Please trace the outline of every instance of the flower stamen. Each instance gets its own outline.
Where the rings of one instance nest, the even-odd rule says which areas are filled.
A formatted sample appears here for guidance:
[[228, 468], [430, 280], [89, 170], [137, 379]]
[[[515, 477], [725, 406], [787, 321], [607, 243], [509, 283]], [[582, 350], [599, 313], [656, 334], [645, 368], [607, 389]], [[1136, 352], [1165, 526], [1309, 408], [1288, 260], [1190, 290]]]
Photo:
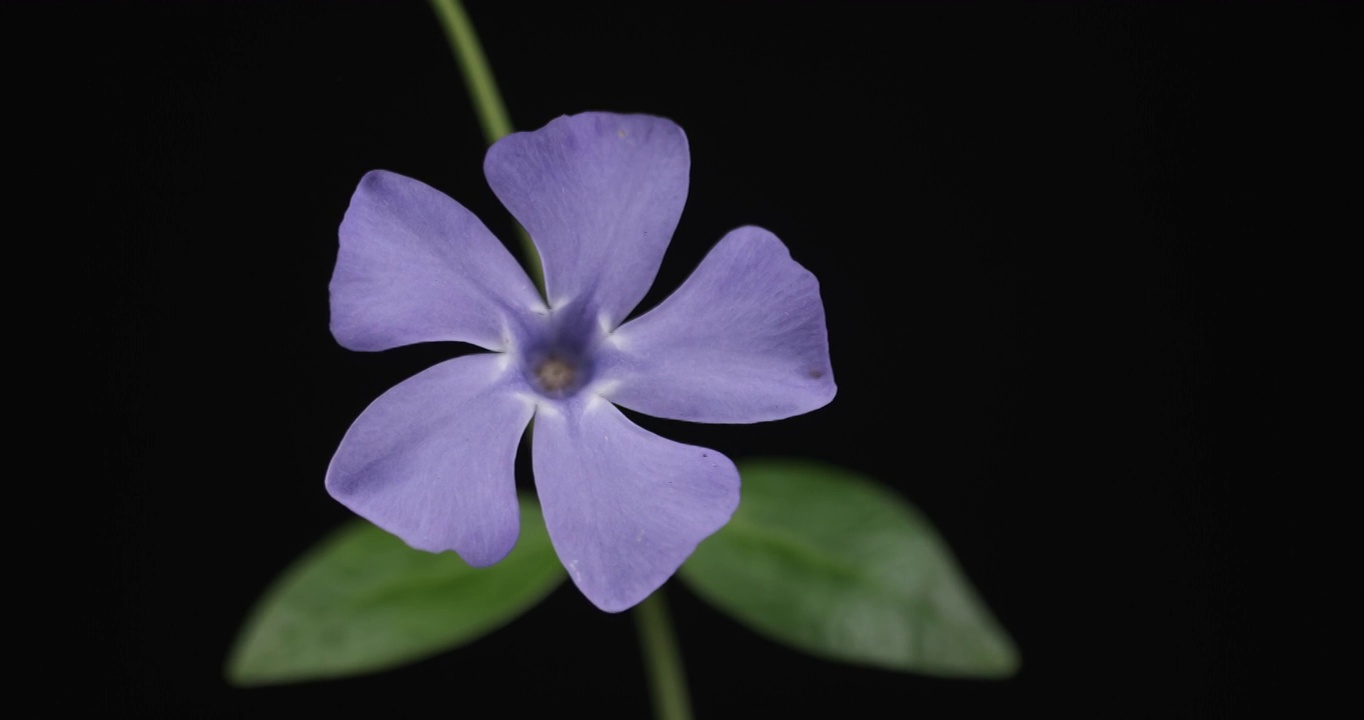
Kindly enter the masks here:
[[573, 367], [556, 356], [551, 356], [543, 360], [536, 368], [535, 376], [541, 388], [547, 392], [554, 393], [560, 392], [572, 385], [575, 376], [575, 372]]

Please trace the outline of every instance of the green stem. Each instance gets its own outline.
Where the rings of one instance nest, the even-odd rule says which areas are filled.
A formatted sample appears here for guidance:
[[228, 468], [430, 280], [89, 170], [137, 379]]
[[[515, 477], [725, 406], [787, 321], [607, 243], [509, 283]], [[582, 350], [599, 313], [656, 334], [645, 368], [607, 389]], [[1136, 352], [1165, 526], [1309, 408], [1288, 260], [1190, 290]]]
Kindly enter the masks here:
[[[462, 74], [486, 141], [491, 144], [513, 131], [509, 116], [473, 25], [459, 0], [429, 0], [442, 27]], [[517, 230], [523, 253], [527, 259], [532, 279], [544, 295], [543, 270], [537, 250], [528, 233], [518, 223]]]
[[[634, 609], [657, 720], [691, 720], [691, 714], [683, 666], [665, 603], [660, 589]], [[513, 131], [510, 119], [474, 28], [459, 0], [430, 0], [462, 73], [486, 140], [490, 145]], [[544, 292], [543, 273], [538, 253], [527, 232], [518, 225], [521, 244], [537, 286]]]
[[691, 712], [682, 660], [676, 641], [663, 593], [661, 588], [632, 610], [637, 625], [655, 712], [656, 720], [691, 720]]

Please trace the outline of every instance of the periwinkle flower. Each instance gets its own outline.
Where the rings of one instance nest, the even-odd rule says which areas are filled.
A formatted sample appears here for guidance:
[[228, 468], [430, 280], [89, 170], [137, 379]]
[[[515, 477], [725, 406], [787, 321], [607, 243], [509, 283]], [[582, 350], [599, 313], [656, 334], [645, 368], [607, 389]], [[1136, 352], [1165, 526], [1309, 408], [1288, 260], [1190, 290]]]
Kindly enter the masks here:
[[651, 311], [623, 323], [651, 286], [687, 196], [690, 159], [685, 133], [669, 120], [653, 116], [586, 113], [558, 118], [538, 131], [508, 135], [488, 149], [483, 170], [495, 194], [528, 231], [542, 257], [548, 303], [503, 245], [463, 206], [422, 182], [380, 170], [363, 177], [340, 226], [337, 265], [330, 285], [332, 333], [349, 350], [373, 351], [427, 341], [463, 341], [491, 351], [441, 362], [388, 390], [363, 411], [346, 433], [327, 471], [326, 486], [335, 499], [419, 550], [454, 551], [474, 567], [495, 564], [512, 549], [520, 529], [513, 466], [519, 440], [531, 420], [533, 477], [555, 551], [584, 595], [604, 611], [621, 611], [641, 601], [673, 574], [700, 541], [727, 523], [739, 500], [739, 478], [733, 462], [713, 450], [672, 442], [634, 425], [615, 405], [657, 417], [708, 423], [749, 423], [786, 418], [824, 406], [835, 394], [818, 283], [770, 232], [752, 226], [728, 232], [678, 290]]

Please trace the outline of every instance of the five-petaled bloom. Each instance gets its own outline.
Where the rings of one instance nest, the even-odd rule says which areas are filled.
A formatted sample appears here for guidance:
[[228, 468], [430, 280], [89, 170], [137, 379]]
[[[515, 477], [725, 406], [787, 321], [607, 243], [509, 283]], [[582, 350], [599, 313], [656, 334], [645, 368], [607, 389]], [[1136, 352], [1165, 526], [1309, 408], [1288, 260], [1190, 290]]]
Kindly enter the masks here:
[[462, 341], [493, 351], [445, 360], [390, 389], [365, 409], [345, 434], [327, 472], [326, 486], [336, 500], [420, 550], [453, 550], [473, 566], [492, 565], [512, 550], [520, 528], [513, 467], [518, 441], [534, 417], [531, 451], [535, 483], [553, 546], [577, 586], [597, 607], [614, 613], [638, 603], [668, 579], [701, 541], [727, 523], [739, 500], [739, 476], [732, 462], [713, 450], [676, 443], [639, 428], [614, 406], [664, 418], [711, 423], [749, 423], [786, 418], [824, 406], [835, 396], [818, 282], [771, 233], [753, 226], [728, 232], [677, 291], [651, 311], [621, 324], [650, 288], [687, 196], [690, 158], [686, 136], [674, 122], [654, 116], [588, 113], [558, 118], [538, 131], [508, 135], [488, 149], [483, 170], [495, 194], [529, 232], [543, 260], [547, 303], [505, 247], [466, 208], [428, 185], [390, 172], [372, 171], [361, 180], [340, 227], [338, 259], [330, 286], [332, 333], [346, 348], [370, 352], [425, 341]]

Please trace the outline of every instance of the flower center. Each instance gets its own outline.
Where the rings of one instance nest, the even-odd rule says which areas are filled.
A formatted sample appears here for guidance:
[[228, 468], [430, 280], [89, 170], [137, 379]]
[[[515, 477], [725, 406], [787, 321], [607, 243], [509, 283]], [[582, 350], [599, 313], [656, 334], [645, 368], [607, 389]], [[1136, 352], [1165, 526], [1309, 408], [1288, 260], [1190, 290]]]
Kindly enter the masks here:
[[567, 304], [544, 316], [529, 318], [517, 343], [517, 353], [522, 377], [531, 390], [548, 399], [565, 400], [572, 397], [592, 383], [596, 368], [595, 351], [604, 335], [592, 315], [586, 312], [581, 304]]
[[572, 347], [556, 346], [549, 350], [533, 351], [526, 356], [523, 372], [528, 383], [543, 396], [555, 399], [564, 399], [574, 395], [590, 382], [593, 372], [593, 363], [590, 353], [575, 351]]
[[572, 385], [576, 374], [574, 367], [559, 357], [551, 355], [539, 363], [535, 370], [535, 377], [541, 388], [546, 392], [555, 394], [560, 393]]

